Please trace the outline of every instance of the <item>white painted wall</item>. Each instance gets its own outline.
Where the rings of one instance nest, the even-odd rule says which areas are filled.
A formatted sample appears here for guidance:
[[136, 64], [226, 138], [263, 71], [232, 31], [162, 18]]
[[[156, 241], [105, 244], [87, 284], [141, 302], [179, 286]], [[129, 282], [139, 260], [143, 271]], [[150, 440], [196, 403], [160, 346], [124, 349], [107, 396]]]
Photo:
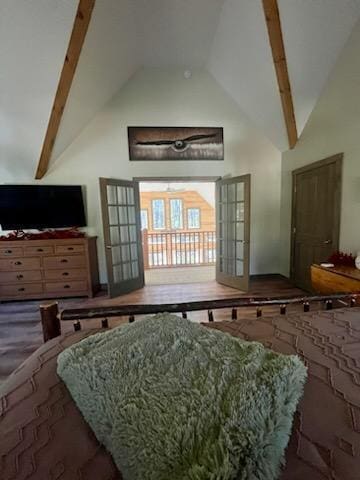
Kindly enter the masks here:
[[342, 210], [340, 244], [341, 249], [355, 253], [360, 250], [360, 224], [359, 219], [360, 207], [360, 56], [360, 21], [353, 32], [343, 52], [340, 57], [325, 89], [309, 120], [297, 145], [294, 149], [283, 154], [282, 167], [281, 235], [281, 272], [288, 276], [290, 263], [291, 190], [291, 172], [295, 169], [340, 152], [344, 153], [342, 196]]
[[[183, 70], [159, 69], [145, 69], [139, 71], [115, 96], [53, 164], [44, 181], [48, 183], [81, 184], [86, 185], [87, 195], [89, 232], [99, 236], [98, 248], [102, 282], [106, 281], [98, 180], [101, 176], [127, 179], [143, 176], [214, 176], [252, 174], [251, 257], [251, 273], [275, 273], [279, 271], [280, 185], [281, 154], [266, 138], [258, 134], [232, 100], [208, 73], [202, 70], [194, 70], [191, 80], [184, 80]], [[225, 161], [149, 162], [130, 162], [128, 158], [127, 125], [137, 126], [224, 126], [225, 148]], [[31, 182], [31, 176], [17, 174], [17, 168], [3, 172], [0, 164], [0, 176], [3, 182]]]

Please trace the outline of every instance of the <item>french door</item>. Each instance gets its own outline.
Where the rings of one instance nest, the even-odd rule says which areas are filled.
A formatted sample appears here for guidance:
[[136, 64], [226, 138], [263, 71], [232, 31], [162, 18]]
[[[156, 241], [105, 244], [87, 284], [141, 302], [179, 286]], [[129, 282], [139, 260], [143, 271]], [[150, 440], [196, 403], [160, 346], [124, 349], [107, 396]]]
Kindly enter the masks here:
[[250, 237], [250, 175], [243, 176], [226, 179], [221, 179], [216, 182], [216, 214], [217, 248], [216, 271], [216, 280], [220, 283], [243, 291], [247, 291], [249, 287], [249, 271]]
[[110, 297], [118, 296], [143, 287], [144, 283], [143, 257], [141, 239], [139, 190], [137, 182], [124, 180], [100, 178], [100, 185], [101, 201], [105, 247], [108, 279], [108, 292]]

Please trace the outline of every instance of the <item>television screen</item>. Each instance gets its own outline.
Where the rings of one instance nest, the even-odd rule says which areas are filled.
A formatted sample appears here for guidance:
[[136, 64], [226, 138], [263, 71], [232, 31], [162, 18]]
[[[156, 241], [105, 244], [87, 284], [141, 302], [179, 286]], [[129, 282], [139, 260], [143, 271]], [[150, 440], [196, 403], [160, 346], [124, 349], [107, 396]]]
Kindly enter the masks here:
[[80, 227], [86, 225], [83, 199], [81, 186], [21, 185], [0, 185], [0, 225], [3, 230], [24, 229], [40, 229], [49, 228]]

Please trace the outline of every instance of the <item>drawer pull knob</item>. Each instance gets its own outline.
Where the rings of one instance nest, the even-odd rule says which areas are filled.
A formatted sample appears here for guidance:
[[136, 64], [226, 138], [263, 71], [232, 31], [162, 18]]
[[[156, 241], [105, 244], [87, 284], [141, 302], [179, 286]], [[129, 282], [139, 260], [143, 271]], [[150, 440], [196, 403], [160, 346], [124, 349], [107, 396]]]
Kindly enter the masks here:
[[69, 272], [63, 272], [62, 275], [64, 276], [68, 276], [69, 274]]
[[12, 252], [12, 250], [6, 250], [5, 253], [7, 254], [11, 254]]
[[70, 287], [70, 285], [64, 285], [64, 289], [69, 289]]
[[22, 265], [22, 262], [18, 261], [17, 262], [16, 260], [15, 265], [19, 266], [17, 265]]
[[67, 259], [63, 259], [62, 258], [61, 263], [66, 263], [69, 261]]
[[37, 251], [39, 252], [43, 252], [44, 251], [43, 248], [38, 248]]
[[69, 247], [67, 248], [69, 251], [73, 251], [75, 249], [73, 247]]
[[19, 279], [19, 280], [23, 278], [23, 275], [22, 274], [18, 274], [16, 278]]
[[25, 291], [25, 289], [26, 288], [22, 287], [17, 290], [21, 292]]

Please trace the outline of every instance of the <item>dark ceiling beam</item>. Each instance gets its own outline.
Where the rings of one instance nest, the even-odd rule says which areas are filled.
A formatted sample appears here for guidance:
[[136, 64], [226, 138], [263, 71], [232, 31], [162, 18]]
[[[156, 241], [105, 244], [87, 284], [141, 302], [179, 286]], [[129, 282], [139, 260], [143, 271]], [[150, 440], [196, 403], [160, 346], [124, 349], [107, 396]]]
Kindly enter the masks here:
[[54, 145], [57, 136], [63, 113], [75, 73], [94, 7], [96, 0], [79, 0], [78, 7], [68, 47], [58, 85], [42, 149], [36, 172], [35, 179], [42, 179], [47, 172]]
[[280, 17], [277, 0], [262, 0], [272, 54], [279, 89], [289, 145], [291, 149], [296, 145], [298, 138], [292, 94], [288, 71]]

